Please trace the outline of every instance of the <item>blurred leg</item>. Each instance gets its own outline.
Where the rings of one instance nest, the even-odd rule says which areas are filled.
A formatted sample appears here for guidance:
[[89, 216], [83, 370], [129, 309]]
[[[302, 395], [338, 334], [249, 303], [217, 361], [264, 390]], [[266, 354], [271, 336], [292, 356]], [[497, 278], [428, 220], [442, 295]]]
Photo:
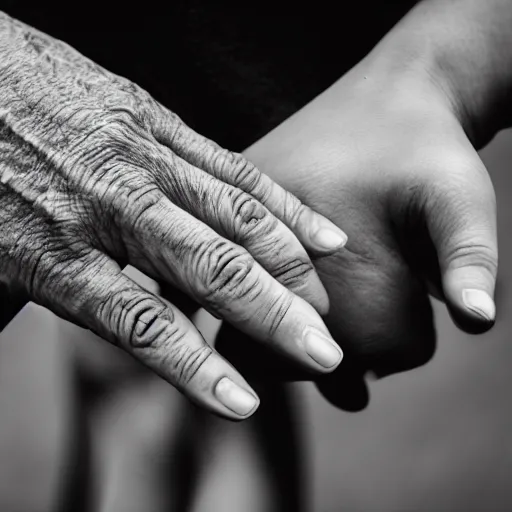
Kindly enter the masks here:
[[62, 505], [65, 483], [69, 480], [74, 469], [72, 462], [74, 454], [73, 442], [75, 438], [73, 400], [74, 391], [72, 353], [58, 335], [55, 317], [41, 308], [29, 304], [1, 334], [0, 342], [0, 510], [11, 512], [45, 512], [58, 510]]
[[163, 512], [176, 509], [170, 507], [169, 478], [168, 474], [169, 440], [176, 430], [175, 419], [179, 398], [166, 384], [152, 376], [118, 390], [94, 410], [91, 417], [93, 445], [93, 473], [99, 485], [99, 502], [97, 510], [101, 512]]
[[[67, 339], [73, 341], [79, 362], [83, 394], [82, 398], [91, 445], [89, 474], [93, 481], [91, 489], [93, 495], [94, 511], [151, 512], [186, 511], [193, 496], [198, 468], [194, 463], [197, 452], [196, 445], [201, 445], [201, 439], [202, 423], [190, 419], [190, 406], [176, 390], [140, 365], [127, 355], [107, 344], [91, 333], [62, 321], [61, 329]], [[143, 286], [154, 291], [159, 291], [156, 283], [129, 266], [125, 271]]]
[[249, 420], [237, 424], [204, 415], [202, 423], [208, 422], [211, 426], [207, 442], [204, 438], [199, 448], [203, 454], [203, 470], [193, 512], [207, 512], [218, 510], [225, 512], [298, 512], [307, 510], [306, 496], [308, 491], [304, 475], [304, 451], [301, 443], [297, 410], [291, 395], [291, 387], [281, 384], [260, 385], [255, 388], [260, 394], [262, 400], [259, 411]]
[[304, 512], [308, 510], [307, 502], [309, 490], [308, 486], [309, 466], [307, 458], [308, 453], [305, 444], [302, 431], [301, 410], [295, 395], [293, 385], [276, 383], [257, 386], [256, 389], [261, 399], [260, 411], [252, 425], [252, 431], [255, 438], [254, 443], [264, 463], [264, 472], [272, 493], [273, 510], [281, 512]]

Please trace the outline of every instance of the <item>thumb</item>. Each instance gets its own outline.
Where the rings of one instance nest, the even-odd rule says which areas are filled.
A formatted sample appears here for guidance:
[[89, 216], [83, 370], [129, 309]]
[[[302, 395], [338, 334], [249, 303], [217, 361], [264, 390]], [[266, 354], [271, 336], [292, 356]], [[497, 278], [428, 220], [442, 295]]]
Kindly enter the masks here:
[[436, 186], [434, 191], [425, 202], [425, 213], [428, 230], [437, 252], [443, 292], [447, 306], [456, 324], [466, 332], [475, 333], [485, 332], [494, 324], [496, 312], [494, 297], [498, 262], [495, 194], [490, 178], [483, 164], [475, 153], [475, 159], [468, 168], [467, 164], [458, 169], [452, 169]]

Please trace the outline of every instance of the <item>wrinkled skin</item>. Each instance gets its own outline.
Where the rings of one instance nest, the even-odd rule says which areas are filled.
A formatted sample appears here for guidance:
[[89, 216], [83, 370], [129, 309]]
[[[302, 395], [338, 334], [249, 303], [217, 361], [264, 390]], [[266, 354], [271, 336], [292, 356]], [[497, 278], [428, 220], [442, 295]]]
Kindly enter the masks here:
[[[327, 91], [247, 150], [245, 154], [263, 170], [309, 205], [344, 227], [349, 241], [345, 251], [315, 260], [315, 265], [328, 291], [331, 306], [327, 319], [329, 329], [347, 356], [334, 374], [318, 379], [319, 388], [330, 401], [349, 410], [362, 409], [369, 399], [363, 376], [368, 371], [381, 376], [414, 368], [427, 362], [435, 351], [435, 333], [428, 291], [446, 302], [455, 322], [467, 332], [482, 332], [492, 327], [493, 319], [467, 307], [461, 297], [462, 288], [479, 289], [493, 295], [497, 264], [495, 200], [491, 181], [476, 151], [463, 130], [454, 105], [446, 91], [434, 78], [411, 72], [399, 77], [379, 74], [367, 58]], [[232, 328], [224, 326], [218, 341], [218, 350], [255, 379], [300, 379], [305, 377], [255, 345], [232, 341], [235, 335]]]
[[[235, 420], [248, 415], [257, 407], [257, 398], [234, 368], [206, 343], [185, 314], [172, 304], [138, 285], [120, 270], [127, 263], [182, 292], [202, 306], [273, 347], [315, 374], [331, 371], [341, 359], [341, 350], [333, 348], [337, 361], [328, 366], [318, 363], [309, 348], [321, 342], [329, 344], [329, 334], [318, 312], [327, 312], [328, 299], [307, 253], [328, 254], [341, 248], [346, 238], [340, 230], [269, 179], [242, 156], [223, 149], [199, 135], [133, 83], [103, 69], [64, 44], [0, 13], [0, 55], [3, 69], [0, 78], [0, 189], [1, 203], [0, 274], [4, 282], [68, 320], [88, 328], [121, 347], [209, 410]], [[232, 400], [235, 387], [244, 396], [243, 403]]]

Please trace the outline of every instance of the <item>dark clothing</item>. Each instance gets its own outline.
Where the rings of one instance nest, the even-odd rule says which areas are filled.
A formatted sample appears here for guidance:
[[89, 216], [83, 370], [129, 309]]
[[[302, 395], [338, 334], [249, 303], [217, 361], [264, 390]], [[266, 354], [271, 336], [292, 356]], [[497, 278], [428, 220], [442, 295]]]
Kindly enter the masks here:
[[176, 1], [168, 0], [149, 0], [140, 2], [138, 8], [129, 7], [130, 3], [113, 0], [87, 0], [81, 3], [58, 0], [1, 0], [0, 8], [12, 16], [72, 45], [82, 53], [107, 69], [131, 79], [147, 90], [159, 101], [178, 114], [193, 128], [232, 150], [242, 150], [288, 117], [329, 86], [360, 60], [415, 2], [411, 0], [303, 3], [308, 7], [300, 7], [299, 2], [269, 1], [228, 3], [205, 0]]

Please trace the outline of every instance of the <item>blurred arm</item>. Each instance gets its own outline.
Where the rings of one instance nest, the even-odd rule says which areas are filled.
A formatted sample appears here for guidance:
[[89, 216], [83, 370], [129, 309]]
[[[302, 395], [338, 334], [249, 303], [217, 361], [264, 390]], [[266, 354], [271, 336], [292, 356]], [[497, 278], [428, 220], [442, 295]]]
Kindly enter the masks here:
[[400, 68], [412, 71], [428, 72], [430, 78], [441, 83], [451, 99], [468, 136], [476, 146], [480, 147], [490, 140], [498, 130], [512, 125], [512, 0], [423, 0], [378, 44], [383, 51], [372, 52], [368, 58], [380, 60], [377, 65], [393, 74]]

